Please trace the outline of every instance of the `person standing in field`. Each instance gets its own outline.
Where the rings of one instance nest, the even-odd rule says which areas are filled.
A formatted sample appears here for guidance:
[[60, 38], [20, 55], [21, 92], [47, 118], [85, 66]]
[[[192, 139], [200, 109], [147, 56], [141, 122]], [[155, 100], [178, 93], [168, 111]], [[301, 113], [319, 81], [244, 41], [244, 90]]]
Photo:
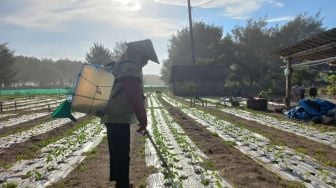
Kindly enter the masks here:
[[300, 98], [299, 87], [298, 85], [294, 85], [292, 89], [294, 101], [298, 101], [300, 99], [299, 96]]
[[317, 94], [317, 89], [313, 83], [312, 86], [309, 91], [309, 94], [311, 98], [316, 98]]
[[143, 82], [142, 68], [148, 63], [148, 60], [159, 63], [158, 59], [150, 39], [146, 40], [137, 41], [126, 43], [126, 50], [117, 63], [116, 63], [111, 71], [115, 77], [115, 79], [106, 113], [102, 118], [102, 121], [105, 125], [107, 129], [107, 134], [110, 158], [110, 181], [116, 181], [116, 187], [121, 188], [132, 187], [129, 183], [129, 166], [130, 158], [129, 154], [130, 150], [130, 124], [137, 124], [141, 127], [136, 131], [144, 133], [146, 131], [147, 121], [147, 117], [144, 103]]
[[304, 99], [305, 95], [305, 89], [303, 84], [299, 87], [299, 91], [300, 99]]

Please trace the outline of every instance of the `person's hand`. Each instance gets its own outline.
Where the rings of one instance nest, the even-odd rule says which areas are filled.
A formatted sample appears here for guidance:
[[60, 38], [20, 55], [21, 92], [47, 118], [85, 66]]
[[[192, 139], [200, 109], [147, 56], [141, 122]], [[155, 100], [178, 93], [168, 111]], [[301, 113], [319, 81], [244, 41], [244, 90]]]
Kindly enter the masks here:
[[147, 119], [146, 118], [142, 119], [142, 120], [139, 124], [140, 127], [139, 128], [137, 131], [137, 132], [142, 134], [142, 135], [146, 134], [147, 130], [146, 131], [147, 123]]
[[140, 126], [140, 128], [136, 131], [139, 133], [143, 135], [145, 135], [147, 132], [146, 127]]

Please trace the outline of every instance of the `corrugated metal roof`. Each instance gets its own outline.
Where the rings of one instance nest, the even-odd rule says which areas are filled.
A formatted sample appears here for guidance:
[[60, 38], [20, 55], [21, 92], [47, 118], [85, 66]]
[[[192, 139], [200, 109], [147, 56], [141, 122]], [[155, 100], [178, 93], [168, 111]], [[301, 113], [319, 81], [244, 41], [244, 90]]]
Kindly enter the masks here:
[[299, 41], [299, 42], [293, 45], [277, 50], [272, 54], [274, 54], [286, 57], [293, 57], [293, 59], [297, 61], [308, 60], [314, 60], [327, 58], [336, 56], [336, 28], [334, 28], [329, 30], [313, 36], [307, 38]]

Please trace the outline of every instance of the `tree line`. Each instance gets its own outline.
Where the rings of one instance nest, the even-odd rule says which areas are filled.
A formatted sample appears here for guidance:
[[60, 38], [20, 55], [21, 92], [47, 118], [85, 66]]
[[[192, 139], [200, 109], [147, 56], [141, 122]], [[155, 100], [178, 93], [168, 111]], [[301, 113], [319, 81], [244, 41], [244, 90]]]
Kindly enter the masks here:
[[[0, 45], [0, 88], [5, 88], [18, 87], [22, 88], [33, 87], [43, 87], [47, 88], [60, 87], [72, 87], [75, 82], [83, 64], [83, 63], [94, 64], [107, 64], [117, 62], [125, 50], [126, 48], [126, 42], [122, 41], [115, 43], [111, 51], [103, 45], [95, 42], [86, 55], [85, 62], [65, 59], [54, 60], [46, 58], [40, 58], [24, 56], [19, 55], [15, 56], [14, 52], [8, 48], [6, 43]], [[148, 85], [164, 85], [160, 79], [160, 77], [156, 75], [144, 75], [144, 82]]]
[[[223, 28], [215, 25], [209, 25], [203, 22], [193, 22], [194, 45], [196, 64], [215, 64], [224, 65], [229, 73], [225, 82], [226, 88], [240, 88], [244, 90], [259, 91], [263, 90], [267, 91], [272, 90], [273, 93], [283, 94], [285, 86], [285, 79], [283, 71], [280, 67], [285, 65], [278, 55], [271, 54], [274, 50], [285, 47], [296, 43], [300, 40], [312, 35], [317, 34], [326, 30], [323, 26], [323, 18], [320, 17], [320, 12], [313, 15], [302, 14], [297, 16], [292, 20], [282, 26], [270, 26], [267, 21], [267, 17], [247, 20], [246, 25], [242, 26], [237, 26], [224, 36]], [[180, 30], [170, 38], [168, 46], [168, 59], [164, 60], [163, 67], [161, 71], [162, 79], [168, 83], [170, 79], [170, 73], [172, 65], [192, 64], [190, 35], [189, 28], [185, 27]], [[319, 74], [306, 67], [294, 69], [292, 84], [304, 84], [308, 85], [319, 79]]]
[[72, 83], [78, 74], [83, 63], [84, 62], [78, 61], [74, 61], [66, 59], [52, 60], [53, 59], [31, 57], [19, 55], [20, 56], [15, 56], [13, 51], [12, 51], [4, 44], [0, 44], [0, 88], [4, 88], [19, 87], [23, 88], [26, 87], [69, 87]]

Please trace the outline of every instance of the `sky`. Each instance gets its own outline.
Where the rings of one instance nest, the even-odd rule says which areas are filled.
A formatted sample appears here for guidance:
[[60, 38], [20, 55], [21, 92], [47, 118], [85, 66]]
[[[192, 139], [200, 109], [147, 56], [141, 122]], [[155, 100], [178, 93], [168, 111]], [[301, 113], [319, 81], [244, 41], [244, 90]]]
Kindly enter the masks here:
[[[111, 50], [116, 42], [124, 41], [128, 42], [145, 39], [151, 39], [160, 61], [168, 58], [167, 50], [171, 36], [183, 28], [188, 26], [187, 0], [0, 0], [0, 43], [8, 43], [8, 47], [17, 55], [34, 56], [40, 58], [51, 58], [55, 60], [62, 58], [85, 61], [86, 54], [96, 41]], [[192, 16], [194, 20], [223, 27], [224, 33], [229, 33], [236, 26], [244, 26], [247, 19], [255, 19], [266, 16], [270, 26], [277, 24], [280, 26], [295, 18], [297, 15], [305, 13], [313, 15], [320, 11], [323, 18], [323, 24], [326, 29], [336, 27], [336, 14], [334, 10], [336, 6], [336, 0], [209, 0], [191, 0]], [[150, 63], [143, 70], [144, 74], [152, 74], [159, 75], [162, 64]]]

